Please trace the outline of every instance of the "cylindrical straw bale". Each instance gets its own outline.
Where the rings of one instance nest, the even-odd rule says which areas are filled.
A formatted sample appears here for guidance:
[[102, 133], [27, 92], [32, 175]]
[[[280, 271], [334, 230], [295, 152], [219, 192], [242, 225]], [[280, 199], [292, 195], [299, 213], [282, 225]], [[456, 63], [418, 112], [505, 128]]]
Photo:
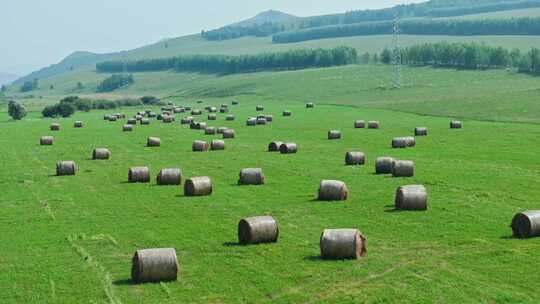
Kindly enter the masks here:
[[207, 123], [205, 122], [198, 122], [196, 125], [196, 129], [203, 130], [205, 130], [207, 127]]
[[338, 130], [331, 130], [329, 131], [328, 132], [328, 139], [330, 140], [341, 139], [341, 132]]
[[208, 150], [209, 146], [207, 142], [199, 140], [197, 140], [193, 142], [192, 147], [192, 151], [197, 152], [203, 152]]
[[416, 137], [417, 136], [427, 136], [428, 134], [427, 128], [425, 127], [416, 127], [414, 131]]
[[246, 125], [249, 126], [253, 126], [257, 125], [257, 119], [252, 117], [250, 118], [248, 118], [246, 122]]
[[388, 174], [392, 173], [392, 169], [394, 160], [392, 157], [378, 157], [376, 160], [375, 170], [376, 174]]
[[345, 161], [346, 165], [364, 165], [365, 163], [365, 154], [361, 152], [347, 152], [345, 157]]
[[207, 127], [205, 130], [205, 135], [212, 135], [216, 134], [216, 128], [214, 127]]
[[105, 148], [97, 148], [93, 150], [92, 157], [95, 160], [106, 160], [110, 159], [111, 154], [110, 150], [109, 150]]
[[148, 137], [147, 142], [147, 146], [150, 147], [160, 147], [161, 143], [161, 139], [156, 137]]
[[136, 125], [137, 121], [135, 118], [130, 118], [127, 120], [127, 124], [132, 125]]
[[290, 117], [292, 114], [292, 112], [288, 110], [284, 110], [286, 111], [283, 111], [282, 115], [285, 117]]
[[82, 128], [83, 126], [83, 122], [81, 121], [75, 121], [74, 124], [74, 128]]
[[56, 175], [59, 176], [75, 175], [77, 170], [77, 167], [74, 161], [58, 161], [56, 165]]
[[261, 168], [245, 168], [240, 171], [238, 184], [243, 185], [261, 185], [265, 183], [265, 177], [263, 173]]
[[516, 214], [513, 218], [511, 225], [514, 237], [521, 238], [527, 238], [540, 236], [540, 210], [530, 210], [532, 211], [527, 211]]
[[357, 229], [325, 229], [322, 233], [320, 239], [320, 250], [322, 259], [357, 259], [365, 255], [367, 251], [366, 248], [366, 237]]
[[227, 107], [221, 107], [219, 111], [221, 112], [219, 113], [227, 113], [229, 112], [229, 108]]
[[280, 145], [279, 150], [281, 154], [290, 154], [297, 153], [297, 145], [296, 143], [292, 143], [288, 142], [290, 143], [284, 143]]
[[128, 181], [131, 183], [146, 183], [150, 182], [150, 172], [148, 167], [133, 167], [129, 169], [128, 176]]
[[141, 124], [142, 125], [148, 125], [150, 124], [150, 120], [147, 118], [143, 118], [143, 120], [142, 118], [140, 122]]
[[427, 210], [427, 199], [428, 197], [426, 189], [423, 185], [406, 185], [398, 188], [396, 192], [395, 201], [395, 208], [398, 210]]
[[52, 123], [50, 126], [50, 130], [53, 131], [59, 131], [60, 129], [61, 128], [59, 123]]
[[209, 119], [207, 120], [217, 120], [217, 115], [215, 114], [208, 114], [207, 118]]
[[408, 146], [406, 138], [402, 137], [392, 138], [392, 148], [406, 148]]
[[42, 136], [40, 139], [40, 145], [53, 145], [54, 139], [54, 137], [50, 136]]
[[191, 124], [193, 121], [193, 117], [185, 117], [181, 119], [181, 124]]
[[224, 131], [228, 129], [227, 127], [219, 127], [217, 130], [217, 134], [223, 134]]
[[306, 108], [314, 108], [314, 103], [313, 102], [310, 102], [306, 103]]
[[256, 111], [264, 111], [264, 106], [260, 105], [257, 105], [256, 107]]
[[451, 121], [450, 124], [450, 128], [453, 129], [460, 129], [462, 128], [462, 124], [461, 121]]
[[379, 129], [380, 127], [380, 122], [378, 121], [369, 121], [368, 124], [368, 128], [371, 129]]
[[238, 235], [239, 243], [243, 245], [253, 244], [268, 243], [273, 243], [277, 242], [279, 233], [278, 223], [273, 217], [269, 216], [258, 216], [242, 219], [238, 224]]
[[195, 109], [191, 110], [191, 115], [202, 115], [202, 111], [199, 109]]
[[205, 176], [206, 177], [194, 177], [185, 181], [184, 188], [184, 196], [203, 196], [212, 194], [213, 188], [212, 183], [210, 178]]
[[266, 125], [267, 121], [265, 117], [260, 117], [256, 119], [256, 124], [259, 125]]
[[126, 124], [124, 125], [123, 125], [122, 129], [124, 132], [128, 132], [133, 131], [133, 125]]
[[268, 146], [268, 151], [271, 152], [279, 152], [279, 147], [284, 143], [280, 141], [272, 141]]
[[348, 194], [348, 189], [345, 183], [341, 181], [333, 180], [322, 180], [319, 187], [318, 196], [318, 200], [333, 201], [347, 200]]
[[226, 118], [227, 121], [234, 121], [235, 119], [235, 115], [229, 114], [231, 115], [227, 115]]
[[165, 169], [161, 169], [156, 178], [156, 181], [158, 185], [179, 185], [181, 184], [181, 180], [182, 174], [181, 169], [175, 168], [167, 168]]
[[171, 248], [162, 248], [158, 249], [145, 249], [136, 251], [132, 259], [132, 281], [137, 284], [142, 283], [151, 282], [172, 281], [176, 281], [177, 279], [179, 268], [175, 249]]
[[224, 139], [231, 139], [235, 138], [235, 131], [232, 129], [228, 129], [223, 131], [222, 135]]
[[365, 128], [365, 124], [366, 125], [364, 120], [356, 120], [354, 124], [354, 127], [357, 128]]
[[404, 137], [404, 139], [406, 143], [407, 147], [413, 147], [417, 144], [416, 143], [415, 137], [410, 136], [408, 137]]
[[396, 160], [393, 162], [392, 171], [392, 175], [395, 177], [410, 177], [414, 176], [414, 165], [413, 161], [403, 160]]
[[210, 146], [212, 151], [221, 150], [225, 150], [225, 142], [222, 140], [212, 140]]
[[213, 113], [217, 112], [217, 108], [212, 106], [208, 108], [208, 112]]

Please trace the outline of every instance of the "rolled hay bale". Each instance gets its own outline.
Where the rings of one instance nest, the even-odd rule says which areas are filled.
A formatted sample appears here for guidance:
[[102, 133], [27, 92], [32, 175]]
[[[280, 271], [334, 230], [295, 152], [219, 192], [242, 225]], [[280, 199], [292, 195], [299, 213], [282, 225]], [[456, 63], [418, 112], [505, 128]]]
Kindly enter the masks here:
[[414, 137], [408, 136], [410, 137], [404, 137], [407, 147], [413, 147], [417, 144], [416, 143], [415, 137]]
[[75, 121], [74, 124], [74, 128], [83, 128], [83, 122], [81, 121]]
[[347, 200], [348, 194], [348, 189], [345, 183], [341, 181], [333, 180], [322, 180], [319, 187], [318, 196], [318, 200], [329, 201], [336, 201]]
[[40, 139], [40, 145], [44, 146], [47, 145], [49, 145], [47, 146], [53, 145], [54, 139], [54, 137], [50, 136], [42, 136]]
[[77, 167], [74, 161], [60, 161], [56, 163], [56, 175], [59, 176], [65, 176], [76, 175]]
[[325, 229], [322, 233], [320, 239], [320, 244], [321, 258], [329, 260], [348, 259], [358, 259], [366, 254], [366, 237], [357, 229]]
[[231, 139], [235, 138], [235, 130], [231, 129], [226, 129], [228, 130], [224, 130], [222, 134], [222, 138], [225, 139]]
[[246, 169], [241, 169], [239, 176], [238, 184], [241, 185], [261, 185], [265, 183], [265, 177], [263, 173], [261, 168], [244, 168]]
[[329, 131], [328, 132], [328, 139], [330, 140], [341, 139], [341, 132], [338, 130], [331, 130]]
[[148, 117], [150, 118], [154, 118], [158, 115], [154, 112], [152, 111], [148, 113]]
[[148, 125], [150, 124], [150, 120], [147, 118], [143, 118], [142, 120], [141, 118], [140, 124], [143, 125]]
[[117, 113], [116, 115], [118, 119], [124, 119], [126, 118], [126, 114], [124, 113]]
[[225, 142], [222, 140], [212, 140], [210, 145], [210, 149], [213, 151], [221, 150], [225, 150]]
[[210, 120], [217, 120], [217, 115], [215, 114], [208, 114], [207, 119]]
[[203, 152], [208, 150], [209, 146], [207, 142], [199, 140], [197, 140], [193, 142], [192, 147], [192, 151], [195, 152]]
[[357, 128], [365, 128], [366, 124], [364, 120], [356, 120], [354, 124], [354, 127]]
[[176, 107], [173, 109], [173, 113], [181, 113], [185, 112], [184, 108], [180, 107]]
[[392, 157], [378, 157], [376, 160], [375, 170], [376, 174], [391, 174], [394, 160]]
[[290, 117], [292, 114], [292, 112], [288, 110], [284, 110], [286, 111], [283, 111], [282, 116], [286, 117]]
[[181, 119], [181, 124], [185, 125], [186, 124], [191, 124], [193, 121], [193, 117], [189, 116], [187, 117], [185, 117]]
[[379, 129], [380, 127], [380, 122], [378, 121], [369, 121], [368, 124], [368, 128], [371, 129]]
[[161, 143], [161, 139], [156, 137], [148, 137], [147, 142], [147, 147], [160, 147]]
[[138, 121], [140, 121], [143, 117], [144, 116], [137, 114], [139, 115], [135, 115], [135, 119]]
[[135, 125], [137, 124], [137, 120], [134, 118], [130, 118], [127, 120], [127, 124], [131, 125]]
[[106, 160], [110, 159], [111, 154], [110, 150], [109, 150], [105, 148], [97, 148], [93, 150], [92, 157], [93, 160]]
[[216, 128], [214, 127], [207, 127], [205, 130], [205, 135], [215, 135], [216, 133]]
[[163, 119], [163, 115], [161, 114], [157, 114], [156, 119], [162, 121]]
[[103, 120], [108, 121], [110, 119], [110, 115], [104, 115], [103, 118]]
[[391, 146], [392, 144], [392, 148], [405, 148], [408, 146], [406, 138], [402, 137], [396, 137], [398, 138], [393, 138], [392, 141]]
[[244, 245], [266, 243], [273, 243], [277, 242], [279, 234], [279, 230], [277, 221], [273, 217], [269, 216], [255, 216], [257, 217], [252, 217], [241, 219], [238, 224], [238, 239], [240, 244]]
[[513, 232], [513, 236], [519, 238], [527, 238], [540, 236], [540, 210], [532, 210], [518, 213], [514, 216], [512, 220], [511, 227]]
[[226, 121], [234, 121], [235, 119], [235, 115], [234, 115], [230, 114], [232, 115], [227, 115], [226, 117]]
[[125, 132], [129, 132], [133, 131], [133, 125], [128, 124], [124, 124], [126, 125], [123, 125], [122, 130]]
[[279, 152], [280, 150], [280, 146], [284, 143], [280, 141], [274, 141], [270, 143], [269, 143], [268, 147], [268, 151], [271, 152]]
[[192, 121], [190, 125], [190, 129], [199, 129], [199, 123], [195, 121]]
[[272, 122], [273, 120], [273, 115], [265, 115], [265, 118], [267, 122]]
[[206, 122], [200, 122], [198, 123], [197, 124], [197, 128], [195, 129], [204, 130], [208, 127], [208, 126]]
[[239, 102], [237, 101], [232, 101], [232, 105], [239, 105]]
[[202, 111], [199, 109], [195, 109], [191, 110], [191, 115], [202, 115]]
[[229, 108], [227, 107], [221, 107], [219, 111], [221, 113], [227, 113], [229, 112]]
[[259, 125], [266, 125], [267, 123], [267, 121], [265, 117], [260, 117], [256, 119], [256, 124]]
[[314, 108], [314, 106], [315, 106], [313, 102], [309, 102], [307, 103], [306, 104], [306, 108]]
[[427, 128], [425, 127], [416, 127], [414, 131], [415, 136], [427, 136], [428, 134]]
[[186, 111], [191, 111], [192, 109], [192, 107], [188, 106], [186, 106], [184, 107]]
[[184, 196], [203, 196], [212, 194], [213, 188], [211, 180], [209, 177], [205, 176], [206, 177], [194, 177], [185, 181], [184, 188]]
[[250, 118], [248, 118], [246, 122], [246, 125], [249, 126], [253, 126], [257, 125], [257, 119], [252, 117]]
[[132, 259], [132, 269], [131, 273], [132, 281], [137, 284], [151, 282], [176, 281], [177, 279], [179, 268], [175, 249], [171, 248], [161, 248], [157, 249], [145, 249], [136, 251]]
[[279, 150], [281, 154], [292, 154], [297, 153], [297, 145], [296, 143], [292, 143], [288, 142], [290, 143], [284, 143], [279, 146]]
[[162, 119], [162, 122], [165, 123], [172, 123], [173, 121], [173, 117], [168, 115], [164, 115]]
[[264, 111], [264, 106], [260, 105], [257, 105], [256, 107], [256, 111]]
[[175, 168], [168, 168], [166, 169], [161, 169], [156, 178], [156, 181], [158, 185], [179, 185], [181, 184], [181, 180], [182, 174], [181, 169]]
[[462, 124], [461, 121], [451, 121], [450, 124], [450, 128], [453, 129], [460, 129], [462, 128]]
[[117, 121], [118, 117], [116, 116], [110, 116], [109, 119], [110, 122], [114, 122]]
[[150, 182], [150, 172], [148, 167], [133, 167], [129, 169], [128, 176], [128, 182], [131, 183], [146, 183]]
[[345, 156], [345, 161], [346, 165], [364, 165], [365, 163], [365, 154], [361, 152], [347, 152]]
[[400, 187], [396, 190], [395, 201], [395, 209], [400, 210], [427, 210], [427, 197], [428, 199], [426, 188], [422, 185], [409, 185]]
[[60, 125], [59, 123], [52, 123], [50, 126], [50, 130], [53, 131], [60, 131], [61, 126]]
[[209, 107], [208, 110], [208, 112], [213, 113], [217, 112], [217, 108], [212, 106], [213, 107]]
[[219, 127], [217, 130], [217, 134], [223, 134], [224, 131], [228, 129], [227, 127]]
[[413, 161], [403, 160], [396, 160], [393, 162], [392, 169], [392, 176], [395, 177], [410, 177], [414, 176], [414, 165]]

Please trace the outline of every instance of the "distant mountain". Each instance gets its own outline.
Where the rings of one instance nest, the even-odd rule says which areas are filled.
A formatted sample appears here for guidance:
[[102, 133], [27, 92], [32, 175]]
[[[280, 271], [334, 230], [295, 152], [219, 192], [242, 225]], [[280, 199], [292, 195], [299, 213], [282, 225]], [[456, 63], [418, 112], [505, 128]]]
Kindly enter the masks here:
[[293, 22], [300, 19], [299, 17], [279, 11], [275, 10], [269, 10], [261, 13], [249, 19], [236, 23], [229, 25], [232, 26], [250, 26], [255, 24], [258, 25], [266, 23], [282, 23]]
[[8, 73], [0, 72], [0, 85], [5, 85], [9, 84], [19, 78], [19, 76], [17, 75]]

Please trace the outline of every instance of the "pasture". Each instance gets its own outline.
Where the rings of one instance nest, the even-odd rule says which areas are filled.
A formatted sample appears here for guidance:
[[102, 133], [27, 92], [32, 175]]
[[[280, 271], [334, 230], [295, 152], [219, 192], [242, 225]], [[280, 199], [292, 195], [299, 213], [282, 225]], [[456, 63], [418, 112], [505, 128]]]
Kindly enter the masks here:
[[[79, 113], [68, 119], [44, 120], [35, 111], [23, 122], [11, 122], [5, 113], [0, 113], [1, 207], [2, 253], [0, 257], [0, 285], [3, 303], [71, 303], [75, 302], [140, 303], [457, 303], [537, 303], [540, 298], [533, 288], [538, 276], [533, 267], [540, 262], [538, 239], [518, 240], [511, 237], [510, 222], [516, 212], [538, 208], [540, 168], [537, 158], [540, 141], [540, 126], [536, 124], [463, 120], [463, 130], [449, 130], [450, 117], [428, 116], [370, 107], [368, 102], [402, 94], [389, 89], [358, 95], [358, 104], [352, 107], [355, 88], [336, 97], [337, 102], [318, 85], [338, 73], [352, 73], [357, 67], [284, 73], [265, 73], [219, 78], [207, 82], [208, 88], [222, 80], [217, 88], [238, 87], [236, 82], [259, 81], [254, 94], [236, 95], [241, 105], [229, 107], [237, 120], [227, 122], [223, 113], [210, 126], [235, 128], [237, 138], [226, 140], [226, 151], [191, 152], [192, 141], [218, 138], [180, 124], [178, 113], [176, 123], [164, 124], [153, 119], [149, 126], [137, 125], [132, 133], [120, 130], [125, 120], [105, 122], [102, 115], [118, 111]], [[176, 247], [180, 269], [178, 282], [135, 285], [130, 280], [131, 258], [136, 249]], [[367, 237], [367, 255], [359, 260], [327, 261], [320, 260], [319, 237], [324, 228], [359, 228]], [[239, 247], [235, 227], [242, 217], [271, 214], [280, 223], [278, 243]], [[180, 186], [156, 186], [155, 177], [161, 168], [181, 167], [184, 179], [195, 176], [211, 176], [215, 193], [205, 197], [185, 197]], [[411, 184], [425, 184], [429, 197], [427, 212], [396, 212], [392, 206], [396, 187]], [[397, 178], [374, 174], [374, 161], [380, 155], [415, 161], [415, 177]], [[347, 202], [322, 202], [315, 200], [320, 180], [333, 179], [345, 181], [350, 191]], [[232, 97], [207, 96], [202, 105], [180, 95], [201, 94], [194, 88], [168, 98], [175, 103], [195, 107], [230, 103]], [[239, 171], [250, 166], [263, 168], [267, 184], [260, 186], [237, 186]], [[418, 137], [415, 148], [391, 149], [391, 139], [397, 136], [412, 136], [415, 126], [429, 128], [428, 137]], [[127, 184], [128, 169], [133, 166], [150, 166], [152, 180], [150, 184]], [[298, 143], [298, 154], [287, 155], [267, 152], [267, 144], [275, 139]], [[73, 159], [80, 169], [76, 176], [54, 177], [56, 161]], [[368, 159], [365, 166], [344, 166], [344, 158], [347, 151], [363, 151]], [[245, 119], [261, 113], [274, 114], [274, 121], [265, 126], [246, 127]], [[380, 130], [353, 129], [353, 122], [358, 119], [381, 121]], [[92, 149], [106, 147], [113, 153], [109, 161], [91, 161]], [[161, 137], [161, 148], [144, 147], [148, 136]], [[39, 146], [39, 137], [53, 134], [54, 146]], [[528, 79], [521, 82], [499, 72], [485, 74], [521, 83], [524, 92]], [[342, 140], [327, 140], [327, 131], [334, 129], [342, 131]], [[423, 89], [404, 89], [403, 98], [407, 101]], [[426, 87], [426, 100], [445, 91]], [[48, 131], [51, 122], [61, 122], [61, 132]], [[306, 85], [306, 77], [312, 73], [318, 73], [313, 83]], [[84, 121], [84, 129], [72, 128], [75, 120]], [[317, 103], [312, 110], [303, 105], [308, 99]], [[125, 108], [120, 110], [131, 116], [139, 109]], [[292, 110], [292, 117], [281, 117], [284, 109]], [[265, 105], [264, 112], [254, 112], [257, 104]], [[277, 83], [283, 85], [288, 81], [290, 90], [285, 92]], [[464, 72], [458, 76], [466, 81], [470, 72]], [[206, 113], [195, 118], [206, 122]], [[447, 92], [460, 92], [456, 85]], [[324, 98], [314, 98], [319, 92]]]

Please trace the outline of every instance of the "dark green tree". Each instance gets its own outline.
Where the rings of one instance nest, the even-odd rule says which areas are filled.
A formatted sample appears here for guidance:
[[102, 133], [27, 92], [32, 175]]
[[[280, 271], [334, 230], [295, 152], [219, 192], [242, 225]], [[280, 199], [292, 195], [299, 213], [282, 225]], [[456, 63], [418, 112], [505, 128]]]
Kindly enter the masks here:
[[8, 105], [8, 112], [11, 117], [15, 120], [20, 120], [26, 116], [27, 112], [24, 106], [19, 103], [15, 101], [10, 101]]

